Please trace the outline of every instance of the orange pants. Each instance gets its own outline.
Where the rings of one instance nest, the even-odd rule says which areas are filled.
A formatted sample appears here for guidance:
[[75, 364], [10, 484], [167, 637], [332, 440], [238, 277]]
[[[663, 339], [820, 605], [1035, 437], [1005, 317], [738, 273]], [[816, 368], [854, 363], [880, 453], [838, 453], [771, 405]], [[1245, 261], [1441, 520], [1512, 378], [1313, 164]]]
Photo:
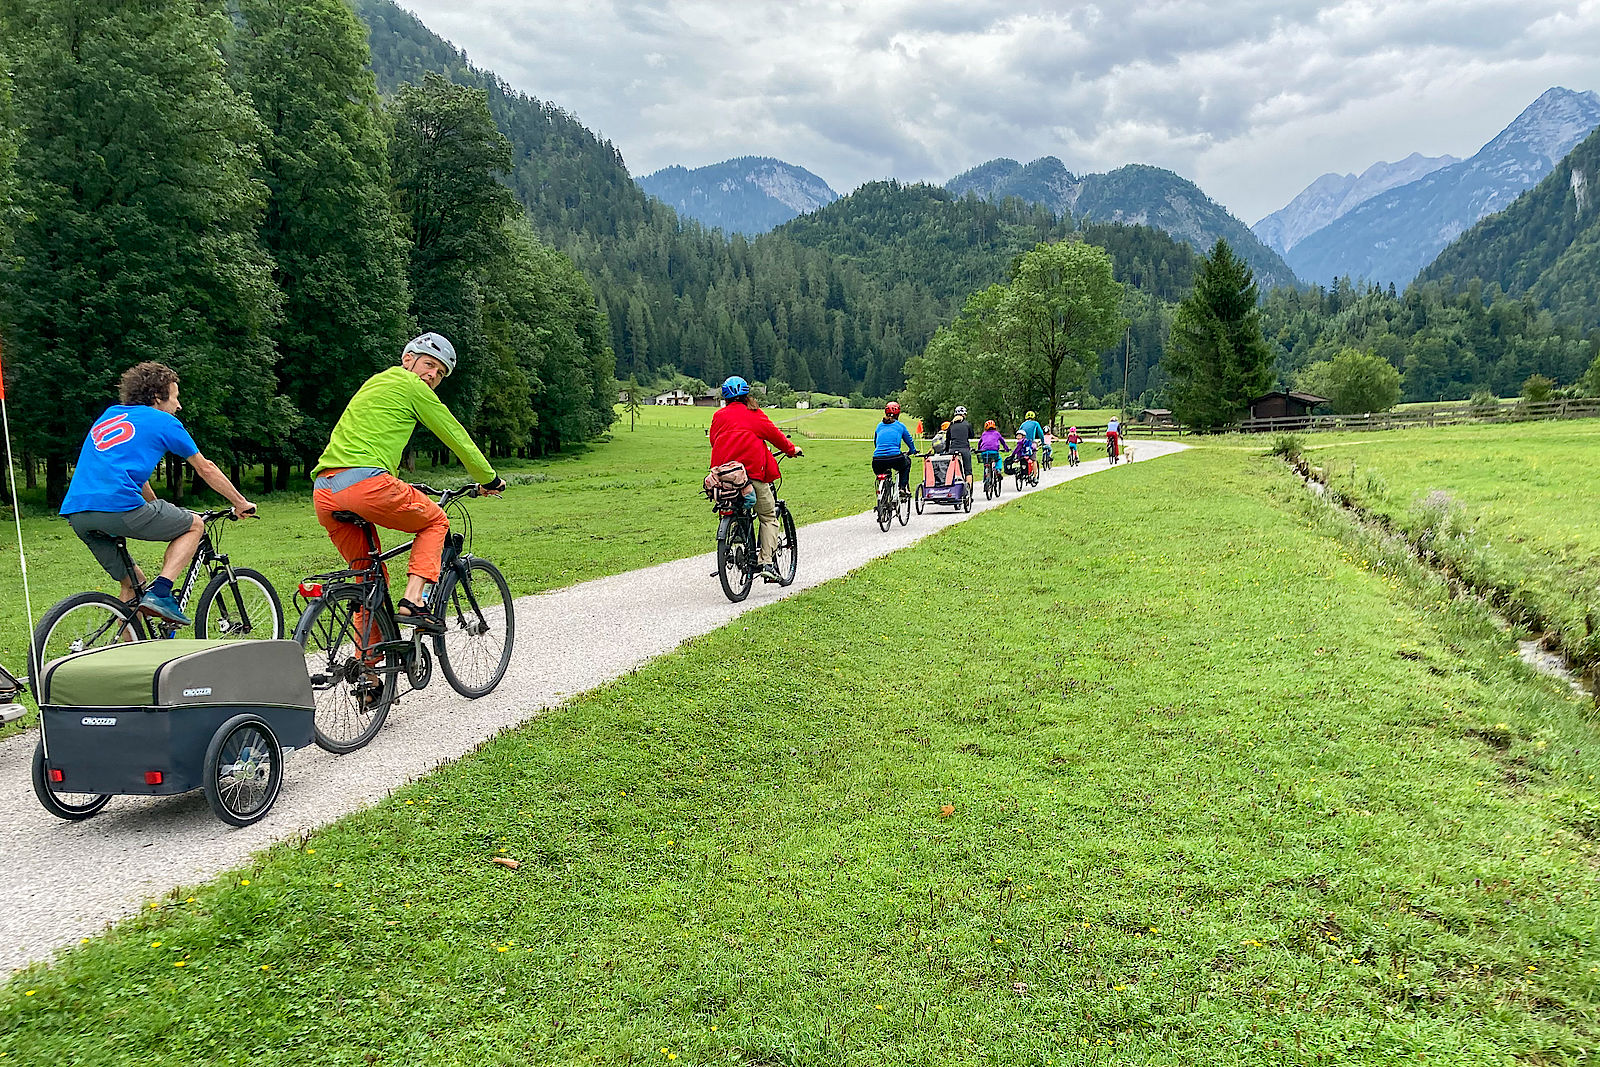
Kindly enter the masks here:
[[317, 518], [344, 559], [354, 568], [368, 551], [365, 533], [353, 525], [332, 519], [335, 511], [353, 512], [377, 526], [416, 535], [407, 572], [434, 583], [440, 576], [442, 551], [449, 526], [447, 515], [434, 501], [394, 476], [382, 472], [339, 491], [330, 491], [318, 485], [312, 494]]

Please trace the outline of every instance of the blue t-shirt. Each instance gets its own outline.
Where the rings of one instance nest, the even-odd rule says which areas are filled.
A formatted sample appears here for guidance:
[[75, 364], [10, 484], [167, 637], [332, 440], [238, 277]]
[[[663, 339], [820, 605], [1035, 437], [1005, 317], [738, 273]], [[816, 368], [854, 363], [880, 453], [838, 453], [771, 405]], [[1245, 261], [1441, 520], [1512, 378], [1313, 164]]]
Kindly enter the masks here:
[[892, 458], [900, 455], [902, 441], [910, 450], [915, 450], [915, 443], [908, 429], [897, 420], [887, 422], [880, 421], [875, 432], [875, 447], [873, 458]]
[[127, 512], [145, 503], [141, 488], [161, 460], [170, 452], [186, 459], [200, 451], [177, 417], [148, 405], [119, 405], [108, 408], [89, 430], [59, 513], [66, 515], [81, 511]]
[[1043, 429], [1041, 424], [1037, 420], [1029, 419], [1020, 424], [1018, 431], [1024, 433], [1030, 441], [1042, 441], [1043, 435]]

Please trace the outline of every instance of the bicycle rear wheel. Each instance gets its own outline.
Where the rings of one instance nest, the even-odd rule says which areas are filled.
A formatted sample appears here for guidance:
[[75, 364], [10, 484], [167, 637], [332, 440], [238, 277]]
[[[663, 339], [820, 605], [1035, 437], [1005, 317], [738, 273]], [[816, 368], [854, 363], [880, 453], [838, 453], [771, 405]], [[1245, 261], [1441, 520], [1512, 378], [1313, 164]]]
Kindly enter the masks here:
[[395, 698], [401, 664], [397, 650], [376, 648], [383, 643], [399, 641], [398, 626], [389, 610], [367, 611], [361, 586], [347, 585], [332, 588], [321, 598], [311, 601], [297, 624], [293, 637], [305, 650], [316, 706], [314, 722], [316, 744], [333, 753], [348, 753], [367, 744], [382, 725]]
[[798, 548], [796, 524], [785, 503], [779, 502], [777, 507], [779, 522], [779, 539], [774, 551], [773, 562], [779, 573], [781, 586], [790, 585], [794, 580], [797, 568]]
[[143, 620], [133, 606], [115, 597], [96, 592], [82, 592], [60, 600], [46, 612], [34, 631], [34, 645], [39, 669], [63, 656], [93, 648], [109, 646], [120, 642], [144, 640], [148, 634]]
[[197, 638], [258, 639], [282, 639], [286, 631], [283, 607], [276, 591], [264, 574], [249, 568], [233, 568], [234, 581], [230, 581], [227, 572], [220, 573], [207, 585], [197, 605], [195, 617], [195, 634]]
[[717, 572], [723, 591], [730, 601], [739, 602], [746, 598], [753, 584], [756, 556], [753, 523], [736, 519], [730, 522], [726, 536], [718, 539], [716, 555]]
[[880, 488], [877, 505], [876, 519], [882, 531], [887, 532], [893, 521], [895, 510], [891, 504], [890, 490], [886, 481]]
[[450, 571], [435, 597], [435, 609], [445, 625], [444, 633], [435, 637], [435, 648], [444, 678], [457, 693], [473, 699], [493, 691], [505, 675], [511, 657], [515, 635], [514, 607], [508, 584], [498, 568], [486, 560], [474, 557], [464, 560], [465, 572]]

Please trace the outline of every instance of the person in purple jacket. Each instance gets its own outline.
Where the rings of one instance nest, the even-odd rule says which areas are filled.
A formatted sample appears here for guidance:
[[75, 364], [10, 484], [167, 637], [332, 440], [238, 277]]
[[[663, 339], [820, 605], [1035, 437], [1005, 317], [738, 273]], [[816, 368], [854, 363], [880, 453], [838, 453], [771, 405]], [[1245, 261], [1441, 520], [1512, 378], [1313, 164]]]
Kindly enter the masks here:
[[1000, 463], [1000, 453], [1005, 449], [1005, 440], [994, 420], [987, 420], [979, 442], [979, 461], [985, 463]]

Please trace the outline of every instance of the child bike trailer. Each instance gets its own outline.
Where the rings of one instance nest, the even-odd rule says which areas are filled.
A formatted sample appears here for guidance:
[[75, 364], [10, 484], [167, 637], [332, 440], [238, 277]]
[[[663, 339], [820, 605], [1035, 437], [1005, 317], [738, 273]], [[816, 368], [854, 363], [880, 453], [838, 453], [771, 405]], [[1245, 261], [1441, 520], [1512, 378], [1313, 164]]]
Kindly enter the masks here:
[[960, 457], [952, 454], [932, 454], [924, 457], [924, 478], [917, 488], [915, 498], [917, 513], [922, 514], [926, 503], [934, 503], [953, 507], [970, 512], [972, 506], [971, 493], [965, 479], [965, 474]]
[[63, 819], [82, 820], [100, 811], [113, 795], [174, 795], [202, 787], [217, 818], [236, 826], [248, 826], [266, 816], [278, 796], [286, 753], [312, 743], [315, 704], [302, 650], [294, 641], [174, 640], [121, 643], [61, 657], [44, 667], [37, 687], [41, 735], [33, 760], [33, 788], [44, 808]]

